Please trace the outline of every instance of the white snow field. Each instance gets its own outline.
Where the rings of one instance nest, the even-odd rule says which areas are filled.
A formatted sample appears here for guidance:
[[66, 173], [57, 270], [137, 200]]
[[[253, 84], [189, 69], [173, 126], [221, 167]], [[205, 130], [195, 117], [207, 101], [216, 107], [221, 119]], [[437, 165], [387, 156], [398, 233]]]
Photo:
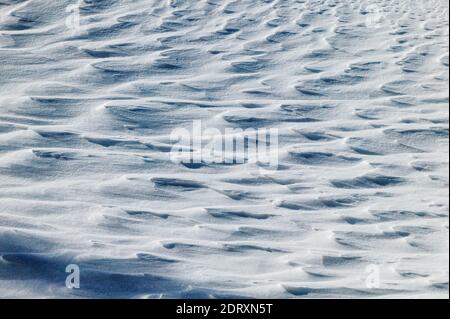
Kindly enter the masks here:
[[[164, 0], [0, 0], [0, 298], [449, 298], [449, 161], [449, 105], [448, 3], [444, 0]], [[279, 132], [279, 170], [267, 171], [261, 163], [228, 164], [203, 162], [191, 165], [170, 161], [173, 129], [190, 128], [196, 119], [211, 128], [277, 128]], [[80, 287], [66, 287], [66, 266], [76, 264], [80, 271]]]

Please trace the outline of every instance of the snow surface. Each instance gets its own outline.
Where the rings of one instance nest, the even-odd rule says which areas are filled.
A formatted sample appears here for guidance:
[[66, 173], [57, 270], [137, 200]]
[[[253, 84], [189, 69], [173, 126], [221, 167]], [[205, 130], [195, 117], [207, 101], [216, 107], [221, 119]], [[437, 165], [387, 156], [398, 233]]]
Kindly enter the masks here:
[[[67, 7], [78, 2], [65, 0], [0, 0], [0, 297], [49, 297], [212, 298], [217, 297], [314, 298], [449, 298], [448, 109], [448, 3], [444, 0], [170, 0], [80, 0], [80, 28], [73, 28]], [[170, 162], [171, 131], [191, 127], [194, 120], [202, 120], [207, 127], [278, 128], [280, 132], [280, 166], [278, 172], [266, 174], [257, 164], [204, 164], [193, 166]], [[77, 264], [81, 272], [81, 289], [66, 289], [66, 265]]]

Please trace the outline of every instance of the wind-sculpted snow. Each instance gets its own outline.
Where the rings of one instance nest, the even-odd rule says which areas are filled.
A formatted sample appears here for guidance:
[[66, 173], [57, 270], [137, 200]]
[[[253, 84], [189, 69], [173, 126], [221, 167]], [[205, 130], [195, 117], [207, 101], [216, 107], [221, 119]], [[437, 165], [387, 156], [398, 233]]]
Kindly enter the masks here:
[[[227, 298], [244, 297], [289, 298], [448, 297], [449, 266], [448, 145], [449, 102], [448, 39], [448, 3], [444, 0], [103, 0], [0, 0], [0, 297], [26, 297]], [[279, 129], [279, 163], [277, 171], [268, 170], [260, 163], [182, 163], [171, 160], [174, 130], [191, 127], [199, 119], [207, 128]], [[66, 288], [66, 266], [72, 264], [80, 266], [80, 289]]]

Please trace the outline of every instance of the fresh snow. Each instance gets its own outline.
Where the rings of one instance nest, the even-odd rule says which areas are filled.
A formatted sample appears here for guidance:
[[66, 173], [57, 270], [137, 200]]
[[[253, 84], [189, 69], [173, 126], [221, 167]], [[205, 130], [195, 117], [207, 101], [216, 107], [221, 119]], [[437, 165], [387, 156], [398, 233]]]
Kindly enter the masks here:
[[[448, 1], [442, 0], [86, 0], [0, 0], [0, 297], [51, 298], [226, 298], [249, 297], [274, 298], [448, 298], [449, 265], [448, 144], [449, 102]], [[172, 132], [201, 120], [206, 128], [274, 128], [279, 130], [279, 170], [267, 170], [259, 163], [186, 165], [171, 160]], [[66, 288], [66, 266], [75, 265], [80, 269], [80, 288]]]

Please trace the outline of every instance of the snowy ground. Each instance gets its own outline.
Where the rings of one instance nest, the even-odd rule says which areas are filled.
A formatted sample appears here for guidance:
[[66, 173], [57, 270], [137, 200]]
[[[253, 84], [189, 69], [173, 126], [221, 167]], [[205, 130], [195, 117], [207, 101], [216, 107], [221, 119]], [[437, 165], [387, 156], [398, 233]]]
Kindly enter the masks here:
[[[245, 297], [293, 298], [449, 297], [448, 109], [448, 3], [444, 0], [343, 0], [85, 0], [79, 2], [80, 24], [78, 28], [76, 0], [0, 0], [0, 297], [180, 297], [184, 298]], [[202, 120], [205, 126], [217, 128], [279, 128], [279, 171], [267, 173], [256, 164], [217, 164], [183, 165], [170, 161], [171, 133], [176, 128], [191, 128], [193, 120]], [[66, 289], [66, 268], [70, 263], [80, 266], [80, 289]]]

